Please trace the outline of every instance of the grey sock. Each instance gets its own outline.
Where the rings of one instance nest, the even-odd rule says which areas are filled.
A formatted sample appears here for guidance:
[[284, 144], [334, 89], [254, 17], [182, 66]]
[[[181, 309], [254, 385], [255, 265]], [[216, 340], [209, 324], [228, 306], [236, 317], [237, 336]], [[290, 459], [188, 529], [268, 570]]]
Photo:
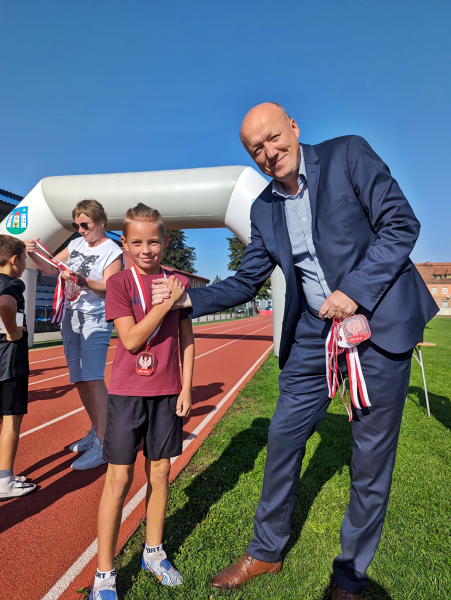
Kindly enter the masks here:
[[7, 469], [5, 470], [0, 470], [0, 479], [12, 477], [13, 473], [13, 470], [11, 469]]

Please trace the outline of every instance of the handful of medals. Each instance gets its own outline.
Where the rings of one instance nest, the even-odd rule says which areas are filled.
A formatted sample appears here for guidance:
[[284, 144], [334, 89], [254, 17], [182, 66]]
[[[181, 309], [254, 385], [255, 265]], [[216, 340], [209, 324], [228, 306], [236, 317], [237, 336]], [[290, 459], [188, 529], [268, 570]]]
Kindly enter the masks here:
[[345, 400], [345, 385], [340, 371], [343, 387], [341, 389], [338, 377], [338, 356], [345, 351], [348, 370], [348, 375], [352, 405], [357, 409], [371, 406], [360, 362], [357, 345], [370, 338], [371, 334], [370, 328], [366, 317], [362, 315], [355, 315], [342, 320], [334, 318], [326, 342], [326, 369], [329, 395], [331, 399], [338, 390], [348, 413], [348, 420], [352, 421], [352, 409]]
[[54, 257], [52, 255], [38, 240], [36, 244], [41, 251], [36, 251], [36, 254], [45, 261], [58, 269], [60, 272], [53, 300], [51, 323], [60, 323], [63, 315], [64, 301], [63, 302], [65, 296], [68, 301], [75, 301], [79, 296], [81, 291], [75, 275], [71, 275], [71, 279], [67, 281], [61, 277], [61, 273], [69, 268], [63, 263]]

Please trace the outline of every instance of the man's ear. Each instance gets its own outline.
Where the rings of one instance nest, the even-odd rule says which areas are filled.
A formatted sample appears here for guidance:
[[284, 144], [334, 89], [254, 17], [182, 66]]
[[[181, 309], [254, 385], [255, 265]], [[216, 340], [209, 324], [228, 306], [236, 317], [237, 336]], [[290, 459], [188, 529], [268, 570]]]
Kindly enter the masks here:
[[164, 238], [163, 245], [163, 252], [166, 249], [169, 243], [170, 237], [167, 233]]
[[122, 234], [121, 237], [120, 237], [123, 248], [127, 251], [129, 251], [129, 249], [127, 244], [126, 239]]
[[297, 124], [294, 119], [291, 119], [290, 124], [297, 138], [299, 139], [300, 131], [300, 130]]

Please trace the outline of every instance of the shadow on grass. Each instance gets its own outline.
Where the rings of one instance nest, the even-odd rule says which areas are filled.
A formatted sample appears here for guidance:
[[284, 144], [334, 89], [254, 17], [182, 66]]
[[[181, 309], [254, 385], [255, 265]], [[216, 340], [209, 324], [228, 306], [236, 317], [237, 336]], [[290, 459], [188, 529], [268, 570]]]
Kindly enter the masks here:
[[[367, 586], [364, 590], [361, 595], [361, 600], [393, 600], [392, 596], [382, 587], [372, 580], [370, 579]], [[322, 593], [321, 597], [317, 600], [331, 600], [334, 587], [333, 575], [331, 577], [329, 583], [327, 587]]]
[[[451, 400], [447, 397], [435, 394], [429, 391], [428, 394], [431, 414], [448, 429], [451, 429]], [[424, 390], [422, 387], [414, 386], [410, 386], [408, 392], [410, 394], [415, 395], [418, 399], [419, 406], [423, 407], [426, 413], [427, 410]]]
[[[206, 517], [211, 507], [238, 484], [240, 476], [253, 470], [257, 457], [266, 444], [270, 420], [266, 418], [256, 418], [250, 427], [236, 435], [218, 459], [203, 471], [194, 471], [195, 465], [190, 466], [195, 474], [192, 482], [182, 491], [187, 498], [187, 502], [165, 521], [165, 546], [171, 559], [173, 555]], [[351, 463], [352, 451], [351, 428], [346, 416], [328, 412], [318, 430], [320, 441], [315, 451], [301, 477], [299, 491], [294, 516], [292, 534], [284, 553], [287, 554], [297, 543], [313, 503], [325, 484], [338, 472], [344, 468], [348, 469]], [[125, 565], [119, 568], [117, 583], [120, 596], [130, 589], [131, 583], [140, 571], [141, 557], [140, 547]], [[374, 581], [370, 581], [362, 596], [362, 600], [391, 600], [391, 596]], [[330, 600], [333, 589], [333, 577], [318, 600]], [[230, 522], [230, 535], [233, 535], [234, 523]]]
[[352, 443], [351, 428], [346, 416], [328, 412], [317, 431], [321, 440], [301, 477], [298, 495], [293, 517], [292, 532], [290, 539], [284, 551], [284, 556], [295, 546], [298, 541], [311, 508], [316, 498], [325, 484], [339, 471], [351, 465], [352, 451]]
[[[212, 505], [219, 501], [222, 496], [236, 486], [241, 475], [253, 470], [257, 458], [262, 449], [266, 446], [270, 419], [258, 417], [253, 421], [251, 427], [238, 433], [231, 441], [219, 458], [204, 470], [197, 472], [192, 482], [183, 491], [188, 499], [184, 506], [166, 519], [165, 526], [164, 544], [170, 558], [183, 544], [193, 531], [206, 517]], [[141, 550], [138, 550], [126, 566], [119, 570], [117, 581], [118, 592], [123, 594], [129, 589], [131, 580], [139, 573], [141, 564]]]

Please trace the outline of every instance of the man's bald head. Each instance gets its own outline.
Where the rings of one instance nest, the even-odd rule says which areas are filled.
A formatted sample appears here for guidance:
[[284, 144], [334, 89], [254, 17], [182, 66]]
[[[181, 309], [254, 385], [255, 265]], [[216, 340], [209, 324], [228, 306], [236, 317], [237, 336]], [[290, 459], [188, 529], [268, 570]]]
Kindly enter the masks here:
[[299, 135], [299, 127], [282, 106], [274, 102], [265, 102], [254, 107], [247, 113], [242, 123], [240, 131], [240, 138], [244, 146], [262, 172], [282, 182], [297, 181], [300, 162], [300, 150], [298, 141]]
[[240, 138], [244, 146], [244, 138], [245, 132], [256, 120], [274, 117], [274, 115], [281, 115], [286, 120], [290, 122], [291, 118], [286, 110], [279, 104], [275, 102], [265, 102], [257, 105], [248, 111], [242, 122], [240, 130]]

